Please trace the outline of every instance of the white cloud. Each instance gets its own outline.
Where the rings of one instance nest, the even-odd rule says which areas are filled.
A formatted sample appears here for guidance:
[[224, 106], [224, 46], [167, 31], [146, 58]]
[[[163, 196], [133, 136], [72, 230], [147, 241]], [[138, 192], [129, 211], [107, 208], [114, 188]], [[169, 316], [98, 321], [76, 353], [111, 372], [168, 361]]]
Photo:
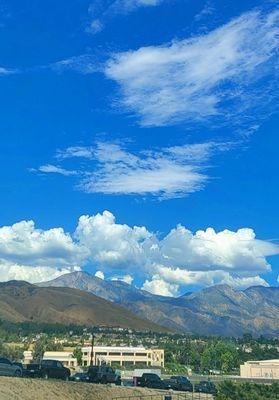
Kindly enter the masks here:
[[112, 213], [105, 211], [101, 214], [97, 214], [94, 216], [81, 216], [75, 233], [75, 236], [81, 245], [90, 251], [90, 259], [103, 266], [109, 268], [119, 268], [124, 270], [131, 265], [140, 266], [144, 263], [144, 250], [142, 246], [143, 241], [152, 235], [143, 227], [129, 227], [128, 225], [115, 223], [115, 218]]
[[194, 17], [195, 21], [200, 21], [204, 19], [210, 15], [211, 15], [215, 12], [215, 8], [212, 3], [211, 1], [206, 1], [200, 12]]
[[271, 267], [267, 261], [265, 256], [278, 254], [278, 246], [268, 242], [256, 239], [254, 231], [248, 228], [244, 228], [240, 229], [235, 232], [228, 230], [217, 232], [212, 228], [198, 231], [194, 234], [183, 226], [179, 225], [164, 238], [156, 243], [157, 258], [161, 263], [175, 267], [187, 269], [187, 266], [191, 266], [191, 270], [198, 270], [223, 269], [242, 272], [244, 271], [259, 272], [269, 271]]
[[89, 6], [89, 16], [93, 18], [90, 22], [86, 28], [86, 32], [94, 35], [95, 34], [100, 32], [105, 26], [105, 22], [110, 19], [120, 14], [128, 14], [140, 8], [147, 7], [152, 7], [157, 6], [165, 0], [112, 0], [107, 2], [100, 0], [96, 0]]
[[[153, 195], [162, 199], [182, 197], [202, 189], [210, 178], [205, 172], [207, 162], [217, 153], [227, 150], [232, 147], [233, 143], [217, 143], [211, 142], [170, 147], [164, 148], [159, 151], [143, 151], [136, 153], [129, 152], [115, 143], [108, 143], [100, 142], [93, 146], [88, 147], [82, 146], [70, 147], [63, 151], [61, 149], [56, 156], [61, 160], [69, 158], [83, 158], [89, 160], [85, 171], [79, 172], [80, 178], [79, 189], [89, 193]], [[70, 171], [48, 165], [38, 169], [45, 172], [56, 172], [70, 175], [78, 173], [74, 171]], [[46, 167], [51, 170], [46, 171]]]
[[75, 271], [79, 271], [80, 269], [79, 267], [67, 268], [58, 269], [54, 267], [40, 266], [36, 266], [24, 265], [9, 263], [0, 259], [0, 281], [5, 282], [11, 280], [22, 280], [27, 281], [31, 283], [35, 283], [52, 280], [62, 275]]
[[89, 33], [93, 34], [93, 35], [103, 30], [104, 26], [103, 22], [99, 19], [95, 19], [91, 21], [89, 25], [86, 29], [86, 32]]
[[117, 223], [113, 214], [108, 211], [91, 216], [85, 215], [80, 217], [74, 234], [65, 233], [61, 227], [44, 230], [36, 228], [33, 221], [22, 221], [13, 225], [0, 227], [0, 280], [19, 279], [35, 282], [52, 279], [64, 273], [79, 270], [86, 265], [98, 270], [95, 275], [104, 280], [104, 273], [111, 279], [116, 279], [131, 284], [133, 279], [143, 283], [143, 289], [166, 295], [177, 295], [181, 286], [190, 285], [207, 286], [225, 283], [237, 288], [243, 288], [253, 285], [267, 285], [267, 283], [259, 274], [266, 273], [271, 270], [267, 257], [279, 253], [279, 247], [269, 242], [256, 239], [254, 231], [248, 228], [240, 229], [235, 232], [227, 230], [216, 232], [211, 228], [194, 233], [179, 225], [163, 238], [143, 227]]
[[133, 278], [131, 275], [125, 275], [123, 276], [114, 276], [110, 279], [113, 281], [119, 281], [124, 282], [130, 285], [131, 285], [134, 279]]
[[252, 286], [257, 285], [268, 286], [268, 283], [264, 279], [257, 275], [255, 276], [242, 277], [235, 274], [233, 275], [226, 271], [221, 270], [199, 271], [191, 271], [183, 269], [166, 267], [161, 265], [159, 265], [154, 268], [157, 272], [161, 279], [167, 282], [174, 284], [183, 285], [187, 285], [210, 286], [220, 284], [226, 284], [232, 287], [239, 289], [243, 289]]
[[85, 158], [92, 159], [95, 153], [95, 149], [92, 145], [91, 147], [87, 146], [72, 146], [70, 147], [69, 147], [65, 150], [59, 150], [57, 153], [57, 158], [62, 160], [64, 159], [77, 157], [78, 158]]
[[14, 73], [18, 71], [15, 70], [9, 69], [8, 68], [0, 67], [0, 75], [9, 75]]
[[[95, 73], [100, 71], [100, 64], [95, 57], [91, 54], [83, 54], [81, 55], [72, 57], [53, 63], [48, 66], [49, 68], [56, 72], [67, 71], [72, 71], [80, 73], [85, 75]], [[94, 28], [97, 29], [97, 27]]]
[[54, 165], [48, 164], [47, 165], [43, 165], [38, 168], [37, 170], [31, 169], [32, 172], [37, 171], [44, 173], [51, 173], [60, 174], [66, 176], [78, 175], [78, 171], [68, 170]]
[[101, 271], [96, 271], [95, 276], [103, 280], [105, 279], [105, 276], [103, 272]]
[[6, 262], [28, 266], [53, 267], [58, 269], [71, 268], [76, 268], [81, 264], [86, 256], [86, 250], [79, 245], [75, 243], [70, 235], [64, 232], [63, 228], [54, 228], [47, 230], [36, 229], [33, 221], [22, 221], [13, 225], [0, 227], [0, 259]]
[[158, 275], [154, 275], [151, 280], [146, 280], [142, 286], [142, 289], [147, 291], [156, 295], [167, 296], [174, 296], [178, 295], [178, 293], [179, 285], [170, 283], [164, 280]]
[[[211, 117], [225, 119], [229, 119], [231, 124], [233, 117], [237, 120], [239, 115], [248, 116], [250, 110], [260, 106], [263, 110], [268, 102], [268, 96], [277, 86], [275, 82], [275, 58], [278, 48], [278, 29], [279, 11], [273, 11], [268, 14], [260, 11], [254, 11], [242, 15], [223, 26], [207, 34], [183, 40], [175, 40], [171, 43], [158, 46], [143, 47], [137, 50], [114, 54], [106, 67], [106, 75], [117, 82], [120, 88], [121, 103], [124, 108], [140, 117], [142, 126], [160, 126], [185, 121], [204, 121]], [[266, 79], [261, 85], [258, 80], [264, 76], [272, 80], [271, 84]]]
[[115, 0], [111, 6], [111, 11], [112, 11], [120, 13], [127, 13], [135, 10], [138, 8], [143, 7], [158, 6], [161, 2], [162, 4], [163, 0]]

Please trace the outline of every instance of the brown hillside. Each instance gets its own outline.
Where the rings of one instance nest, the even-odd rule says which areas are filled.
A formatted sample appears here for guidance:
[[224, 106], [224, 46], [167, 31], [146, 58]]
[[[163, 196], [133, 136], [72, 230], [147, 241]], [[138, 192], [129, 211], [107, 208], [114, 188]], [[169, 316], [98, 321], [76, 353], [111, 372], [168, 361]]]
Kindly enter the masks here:
[[136, 316], [127, 309], [96, 296], [90, 293], [81, 291], [77, 289], [49, 287], [43, 288], [32, 285], [26, 282], [18, 281], [12, 281], [5, 283], [0, 283], [0, 318], [6, 320], [16, 322], [29, 321], [68, 324], [72, 323], [82, 325], [93, 325], [116, 326], [141, 330], [165, 331], [166, 330], [153, 323]]

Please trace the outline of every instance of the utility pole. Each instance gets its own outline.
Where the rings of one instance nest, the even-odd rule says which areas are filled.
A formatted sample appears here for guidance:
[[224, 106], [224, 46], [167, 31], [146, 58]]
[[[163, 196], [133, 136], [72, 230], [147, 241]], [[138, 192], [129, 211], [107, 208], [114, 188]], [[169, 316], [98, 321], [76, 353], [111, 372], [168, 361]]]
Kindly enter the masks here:
[[93, 364], [93, 360], [94, 348], [94, 344], [95, 336], [93, 332], [92, 331], [91, 340], [91, 347], [90, 362], [90, 366], [94, 365]]

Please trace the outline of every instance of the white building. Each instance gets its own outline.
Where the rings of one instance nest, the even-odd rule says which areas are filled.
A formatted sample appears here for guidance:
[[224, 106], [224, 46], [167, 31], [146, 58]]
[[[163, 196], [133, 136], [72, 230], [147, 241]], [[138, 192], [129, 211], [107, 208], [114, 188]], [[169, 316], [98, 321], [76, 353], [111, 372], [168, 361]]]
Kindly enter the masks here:
[[[63, 351], [46, 351], [44, 354], [43, 359], [46, 360], [56, 360], [62, 362], [64, 366], [69, 367], [75, 367], [78, 365], [77, 361], [78, 360], [74, 357], [73, 352]], [[24, 358], [23, 363], [25, 364], [29, 364], [33, 362], [33, 360], [32, 351], [24, 351]]]
[[[92, 360], [94, 365], [99, 365], [103, 363], [111, 365], [119, 365], [127, 367], [164, 367], [164, 350], [160, 349], [147, 349], [143, 347], [121, 347], [99, 346], [93, 346], [93, 355]], [[61, 361], [65, 367], [77, 367], [77, 359], [74, 357], [73, 352], [65, 351], [48, 351], [44, 353], [43, 359], [56, 360]], [[91, 346], [86, 347], [82, 347], [82, 366], [89, 366], [91, 361]], [[27, 364], [32, 362], [32, 351], [24, 351], [24, 358], [23, 362]]]
[[[164, 367], [164, 350], [160, 349], [147, 349], [143, 347], [121, 347], [99, 346], [94, 346], [93, 351], [93, 364], [100, 364], [104, 363], [112, 365], [117, 364], [128, 367], [141, 366]], [[82, 347], [82, 365], [85, 366], [90, 365], [91, 355], [91, 347], [89, 346], [87, 347]]]
[[274, 360], [252, 361], [248, 361], [244, 363], [244, 364], [240, 366], [240, 374], [242, 378], [247, 378], [270, 379], [279, 379], [279, 359], [274, 359]]

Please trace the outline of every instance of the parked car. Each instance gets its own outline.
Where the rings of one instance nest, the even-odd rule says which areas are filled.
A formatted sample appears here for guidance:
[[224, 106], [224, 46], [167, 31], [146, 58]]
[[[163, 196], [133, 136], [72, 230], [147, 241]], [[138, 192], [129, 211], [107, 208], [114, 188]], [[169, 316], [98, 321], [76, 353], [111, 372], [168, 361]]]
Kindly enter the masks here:
[[217, 394], [217, 390], [216, 387], [213, 382], [209, 381], [202, 381], [197, 384], [195, 384], [195, 392], [205, 393], [209, 394], [213, 394], [213, 395]]
[[89, 374], [83, 373], [77, 373], [75, 374], [71, 376], [70, 376], [69, 380], [77, 382], [89, 382], [90, 380], [89, 376], [87, 375]]
[[173, 376], [168, 379], [163, 380], [166, 381], [164, 382], [170, 385], [171, 389], [176, 390], [183, 391], [187, 391], [192, 392], [193, 390], [193, 386], [189, 379], [187, 377], [183, 376]]
[[27, 365], [25, 372], [25, 376], [30, 377], [40, 377], [45, 379], [52, 378], [58, 379], [69, 380], [70, 375], [70, 371], [68, 368], [64, 367], [62, 363], [60, 361], [52, 360], [43, 360], [38, 364], [31, 364]]
[[14, 376], [21, 377], [22, 375], [22, 368], [18, 365], [9, 360], [10, 359], [0, 357], [0, 375], [9, 376]]
[[105, 365], [101, 365], [103, 366], [90, 366], [88, 369], [87, 374], [89, 378], [89, 381], [95, 383], [100, 383], [104, 384], [109, 383], [114, 383], [117, 385], [121, 385], [121, 379], [120, 375], [115, 372], [112, 367]]
[[170, 384], [166, 381], [162, 380], [157, 374], [153, 373], [142, 373], [144, 374], [140, 377], [137, 377], [136, 380], [137, 387], [138, 386], [150, 388], [159, 389], [169, 389], [171, 388]]

